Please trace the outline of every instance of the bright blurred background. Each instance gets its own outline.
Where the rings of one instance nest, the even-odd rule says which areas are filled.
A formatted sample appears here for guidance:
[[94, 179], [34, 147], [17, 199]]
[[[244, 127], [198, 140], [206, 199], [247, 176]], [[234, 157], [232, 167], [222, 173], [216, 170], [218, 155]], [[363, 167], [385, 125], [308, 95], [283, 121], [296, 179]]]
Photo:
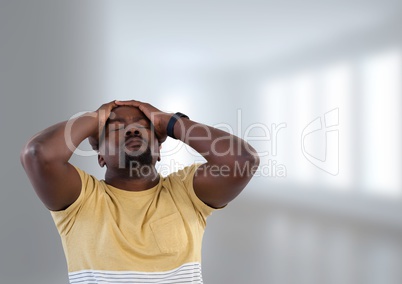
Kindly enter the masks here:
[[[186, 113], [194, 120], [229, 131], [249, 141], [261, 154], [260, 169], [243, 193], [225, 209], [214, 213], [209, 219], [203, 247], [203, 282], [210, 284], [232, 283], [307, 284], [402, 284], [402, 155], [401, 151], [402, 69], [402, 2], [397, 0], [280, 1], [244, 0], [200, 1], [180, 0], [158, 1], [49, 1], [1, 0], [0, 5], [0, 75], [2, 148], [1, 179], [3, 183], [0, 204], [0, 283], [68, 284], [66, 265], [59, 237], [48, 212], [37, 198], [19, 163], [19, 151], [29, 137], [48, 126], [83, 111], [94, 110], [103, 103], [115, 99], [136, 99], [148, 102], [166, 111]], [[164, 174], [200, 159], [192, 150], [170, 139], [163, 145], [163, 161], [158, 165]], [[99, 178], [104, 176], [86, 142], [72, 162]]]

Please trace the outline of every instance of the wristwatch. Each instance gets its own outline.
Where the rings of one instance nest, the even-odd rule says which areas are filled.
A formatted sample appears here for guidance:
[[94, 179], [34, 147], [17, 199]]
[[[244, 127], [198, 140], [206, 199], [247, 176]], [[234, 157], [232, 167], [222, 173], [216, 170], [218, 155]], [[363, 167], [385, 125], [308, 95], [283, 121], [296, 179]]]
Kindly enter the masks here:
[[170, 119], [167, 126], [167, 135], [172, 138], [174, 139], [178, 139], [174, 136], [174, 126], [178, 119], [181, 118], [185, 118], [189, 119], [189, 117], [182, 113], [178, 112], [174, 114]]

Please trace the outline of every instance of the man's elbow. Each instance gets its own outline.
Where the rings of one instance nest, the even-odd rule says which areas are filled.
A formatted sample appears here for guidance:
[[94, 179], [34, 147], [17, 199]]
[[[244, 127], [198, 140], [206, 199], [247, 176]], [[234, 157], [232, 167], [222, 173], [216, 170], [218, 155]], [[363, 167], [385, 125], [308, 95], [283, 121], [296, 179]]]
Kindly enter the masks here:
[[233, 176], [237, 178], [238, 179], [244, 180], [248, 182], [254, 175], [258, 169], [260, 162], [260, 158], [257, 152], [250, 146], [250, 148], [249, 148], [244, 151], [234, 159], [232, 166]]
[[20, 159], [21, 163], [25, 169], [28, 165], [36, 164], [45, 164], [49, 159], [46, 154], [46, 150], [44, 146], [39, 142], [30, 140], [22, 149], [20, 155]]
[[249, 165], [249, 166], [257, 168], [259, 166], [260, 162], [260, 158], [257, 151], [250, 145], [248, 144], [246, 144], [247, 146], [243, 152], [242, 151], [241, 159], [243, 162], [244, 163]]

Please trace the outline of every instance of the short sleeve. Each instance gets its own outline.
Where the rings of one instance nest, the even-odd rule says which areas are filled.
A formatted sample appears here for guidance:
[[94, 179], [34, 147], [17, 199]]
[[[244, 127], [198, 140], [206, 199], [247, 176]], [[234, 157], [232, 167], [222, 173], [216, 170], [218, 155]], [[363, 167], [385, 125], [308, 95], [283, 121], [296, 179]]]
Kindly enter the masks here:
[[185, 168], [175, 173], [171, 174], [170, 178], [172, 179], [173, 184], [181, 184], [185, 187], [186, 192], [189, 197], [195, 208], [200, 214], [204, 222], [208, 216], [211, 215], [213, 211], [218, 210], [209, 206], [199, 199], [194, 190], [193, 183], [194, 176], [197, 169], [201, 164], [194, 164]]
[[75, 223], [76, 217], [80, 210], [82, 206], [91, 194], [95, 191], [96, 179], [92, 176], [77, 167], [75, 167], [80, 177], [82, 186], [81, 187], [80, 196], [76, 199], [74, 203], [64, 210], [56, 211], [50, 211], [52, 217], [55, 223], [57, 229], [61, 235], [67, 235]]

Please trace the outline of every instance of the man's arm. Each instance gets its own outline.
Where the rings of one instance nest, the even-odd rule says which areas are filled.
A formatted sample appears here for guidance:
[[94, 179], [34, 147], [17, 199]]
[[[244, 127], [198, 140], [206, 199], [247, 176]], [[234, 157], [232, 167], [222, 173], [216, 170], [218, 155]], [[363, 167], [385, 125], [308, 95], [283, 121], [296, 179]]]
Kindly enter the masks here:
[[[203, 156], [208, 162], [199, 167], [193, 181], [195, 193], [202, 201], [212, 207], [217, 208], [223, 207], [236, 197], [245, 187], [251, 179], [259, 164], [259, 158], [255, 150], [245, 141], [224, 131], [205, 125], [196, 122], [186, 118], [180, 118], [176, 123], [174, 127], [174, 136], [191, 147]], [[119, 105], [130, 105], [138, 107], [150, 120], [154, 125], [156, 134], [162, 143], [167, 137], [167, 125], [173, 114], [165, 113], [147, 103], [131, 100], [133, 101], [115, 101]]]
[[246, 141], [224, 131], [183, 118], [174, 125], [174, 136], [181, 140], [202, 155], [208, 161], [198, 168], [193, 182], [195, 191], [198, 197], [205, 203], [212, 207], [218, 208], [225, 206], [237, 196], [245, 187], [251, 179], [259, 164], [259, 158], [255, 150]]
[[97, 111], [85, 114], [75, 119], [59, 123], [48, 128], [40, 132], [30, 139], [23, 148], [20, 156], [22, 164], [38, 196], [48, 209], [56, 211], [65, 209], [69, 206], [78, 198], [81, 188], [81, 181], [78, 173], [72, 165], [68, 162], [77, 146], [84, 140], [89, 137], [97, 137], [100, 126], [104, 123], [109, 115], [112, 108], [116, 107], [115, 103], [111, 102], [100, 107]]

